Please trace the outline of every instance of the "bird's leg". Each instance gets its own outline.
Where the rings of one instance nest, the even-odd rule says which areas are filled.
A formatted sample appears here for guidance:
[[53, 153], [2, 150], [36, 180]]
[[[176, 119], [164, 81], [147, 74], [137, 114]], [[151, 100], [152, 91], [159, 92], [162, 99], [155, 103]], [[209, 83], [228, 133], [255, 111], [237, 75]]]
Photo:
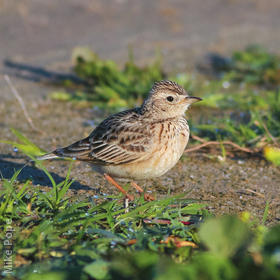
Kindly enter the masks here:
[[105, 172], [104, 176], [106, 180], [117, 188], [120, 192], [124, 194], [126, 198], [127, 198], [131, 201], [135, 200], [134, 199], [134, 197], [133, 196], [128, 194], [113, 178], [107, 174]]
[[143, 193], [144, 193], [144, 198], [146, 201], [152, 201], [156, 199], [153, 197], [153, 196], [143, 192], [145, 191], [137, 184], [136, 183], [132, 181], [131, 183], [131, 187], [132, 185], [138, 192]]

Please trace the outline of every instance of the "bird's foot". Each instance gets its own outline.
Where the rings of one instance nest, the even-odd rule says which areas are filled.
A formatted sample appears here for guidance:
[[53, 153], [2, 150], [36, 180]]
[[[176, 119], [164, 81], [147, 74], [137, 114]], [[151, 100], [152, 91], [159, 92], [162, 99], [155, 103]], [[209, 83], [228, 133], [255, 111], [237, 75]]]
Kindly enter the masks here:
[[153, 196], [146, 193], [144, 191], [139, 185], [134, 182], [131, 182], [131, 186], [132, 186], [140, 193], [144, 193], [144, 197], [145, 201], [154, 201], [155, 199]]

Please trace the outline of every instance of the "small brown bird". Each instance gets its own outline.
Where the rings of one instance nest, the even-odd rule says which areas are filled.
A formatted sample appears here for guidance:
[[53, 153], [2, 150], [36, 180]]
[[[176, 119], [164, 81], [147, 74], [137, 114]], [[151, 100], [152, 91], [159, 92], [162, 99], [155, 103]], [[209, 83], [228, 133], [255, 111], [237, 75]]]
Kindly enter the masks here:
[[[59, 158], [71, 158], [92, 163], [94, 170], [104, 175], [106, 179], [114, 185], [130, 199], [134, 198], [115, 182], [112, 177], [132, 179], [147, 179], [161, 176], [173, 167], [178, 161], [183, 153], [189, 138], [189, 127], [187, 121], [184, 116], [186, 111], [191, 104], [200, 101], [201, 98], [189, 96], [185, 90], [175, 82], [163, 80], [154, 84], [148, 96], [141, 107], [128, 110], [112, 115], [99, 124], [87, 138], [78, 141], [64, 148], [60, 148], [37, 159], [41, 160]], [[138, 191], [143, 192], [143, 190], [135, 183], [131, 183]], [[152, 198], [147, 195], [144, 195], [146, 199]]]

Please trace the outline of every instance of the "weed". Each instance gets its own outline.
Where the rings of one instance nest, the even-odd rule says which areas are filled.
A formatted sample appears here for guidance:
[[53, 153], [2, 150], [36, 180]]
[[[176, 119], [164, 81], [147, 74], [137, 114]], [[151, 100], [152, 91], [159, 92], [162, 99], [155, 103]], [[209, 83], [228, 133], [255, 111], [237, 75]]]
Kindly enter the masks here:
[[[34, 158], [35, 155], [30, 156], [30, 150], [40, 153], [40, 149], [18, 132], [13, 130], [15, 134], [25, 145], [21, 146], [16, 142], [11, 143], [31, 157], [50, 179], [52, 186], [47, 192], [43, 192], [30, 181], [22, 183], [16, 180], [21, 170], [16, 171], [12, 179], [2, 179], [4, 185], [0, 191], [1, 205], [0, 209], [1, 231], [6, 231], [5, 221], [9, 218], [16, 233], [13, 242], [13, 254], [20, 262], [10, 275], [12, 279], [143, 279], [166, 279], [172, 277], [178, 279], [255, 279], [277, 279], [280, 264], [277, 251], [280, 245], [279, 234], [280, 230], [279, 225], [268, 229], [263, 225], [268, 215], [268, 202], [266, 205], [262, 221], [252, 221], [249, 214], [244, 213], [243, 217], [227, 216], [215, 218], [205, 210], [206, 205], [189, 200], [182, 195], [168, 196], [156, 201], [146, 202], [142, 196], [129, 205], [128, 214], [123, 207], [121, 196], [106, 196], [94, 200], [70, 198], [68, 192], [72, 181], [70, 180], [71, 162], [65, 180], [58, 185], [44, 166]], [[8, 275], [3, 271], [2, 276]], [[20, 265], [22, 262], [29, 265]]]
[[[231, 141], [240, 145], [260, 149], [269, 144], [276, 143], [280, 137], [280, 95], [278, 90], [280, 65], [280, 57], [269, 53], [259, 47], [254, 46], [241, 51], [235, 52], [223, 67], [214, 69], [219, 72], [219, 78], [213, 79], [203, 76], [186, 73], [180, 73], [176, 75], [169, 75], [162, 70], [160, 59], [156, 59], [154, 63], [142, 68], [137, 66], [134, 62], [132, 53], [123, 69], [119, 69], [115, 62], [102, 60], [94, 53], [88, 49], [80, 48], [75, 49], [73, 54], [74, 68], [75, 73], [84, 81], [84, 86], [72, 95], [65, 93], [54, 92], [53, 97], [63, 100], [87, 101], [106, 110], [115, 111], [141, 104], [154, 81], [165, 78], [173, 80], [204, 99], [196, 108], [203, 107], [206, 119], [202, 116], [194, 121], [190, 120], [191, 128], [194, 133], [206, 140]], [[215, 108], [214, 114], [207, 113], [210, 108]]]
[[[280, 224], [268, 228], [264, 225], [269, 215], [269, 202], [266, 203], [262, 220], [253, 219], [249, 212], [243, 212], [240, 217], [234, 216], [213, 217], [206, 209], [206, 205], [192, 201], [183, 196], [167, 196], [157, 201], [147, 202], [141, 197], [130, 203], [128, 214], [124, 210], [121, 196], [109, 196], [90, 199], [86, 198], [70, 197], [69, 190], [72, 183], [70, 179], [71, 163], [65, 180], [58, 184], [44, 166], [35, 159], [44, 152], [18, 131], [12, 130], [20, 142], [0, 141], [12, 145], [31, 158], [50, 180], [52, 187], [47, 191], [43, 191], [29, 180], [20, 183], [17, 178], [22, 170], [16, 170], [12, 179], [1, 178], [0, 206], [1, 238], [8, 227], [6, 221], [12, 221], [11, 226], [16, 229], [12, 247], [13, 257], [19, 262], [11, 274], [3, 271], [2, 276], [10, 275], [12, 279], [154, 279], [279, 279]], [[77, 49], [74, 54], [75, 72], [83, 81], [83, 86], [68, 83], [64, 85], [77, 91], [72, 95], [58, 92], [54, 97], [65, 100], [86, 101], [112, 111], [140, 104], [154, 81], [164, 78], [175, 80], [204, 98], [199, 108], [216, 114], [207, 114], [207, 119], [190, 120], [192, 131], [206, 140], [217, 140], [221, 142], [222, 158], [227, 156], [222, 140], [230, 140], [243, 146], [264, 147], [264, 154], [267, 159], [279, 166], [279, 148], [277, 148], [280, 132], [280, 121], [279, 70], [279, 57], [257, 48], [251, 48], [243, 51], [236, 52], [220, 71], [220, 78], [206, 81], [186, 73], [171, 76], [163, 73], [159, 60], [143, 69], [135, 65], [132, 56], [123, 69], [119, 69], [114, 62], [102, 60], [89, 50]]]

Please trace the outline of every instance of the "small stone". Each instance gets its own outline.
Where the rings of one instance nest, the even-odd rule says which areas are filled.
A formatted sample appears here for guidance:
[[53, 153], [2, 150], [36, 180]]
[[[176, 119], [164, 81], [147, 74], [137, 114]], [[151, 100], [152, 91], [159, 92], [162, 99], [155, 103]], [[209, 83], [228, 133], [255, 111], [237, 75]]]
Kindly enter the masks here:
[[222, 85], [224, 89], [225, 88], [226, 89], [230, 87], [230, 82], [226, 81], [224, 81]]

